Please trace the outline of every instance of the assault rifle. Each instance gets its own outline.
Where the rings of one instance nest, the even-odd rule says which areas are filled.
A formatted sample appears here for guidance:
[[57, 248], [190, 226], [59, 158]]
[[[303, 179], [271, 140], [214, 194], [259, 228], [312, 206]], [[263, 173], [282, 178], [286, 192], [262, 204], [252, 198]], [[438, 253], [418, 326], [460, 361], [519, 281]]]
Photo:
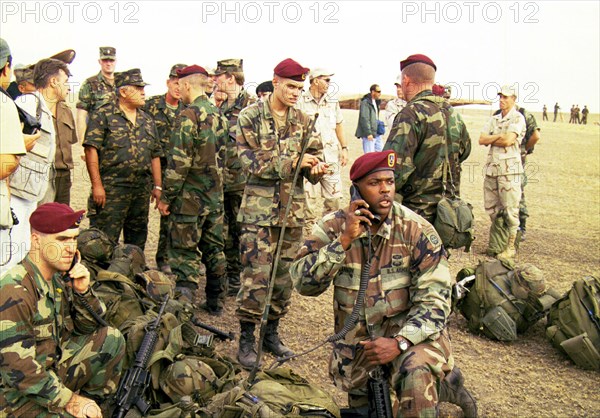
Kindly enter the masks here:
[[134, 404], [138, 409], [144, 417], [151, 406], [144, 398], [144, 393], [150, 384], [151, 376], [147, 369], [149, 360], [155, 349], [158, 339], [159, 330], [161, 319], [170, 296], [166, 295], [155, 320], [146, 327], [146, 333], [137, 353], [133, 366], [129, 368], [121, 380], [115, 396], [116, 402], [116, 407], [112, 418], [123, 418]]
[[212, 333], [217, 338], [222, 341], [229, 340], [234, 340], [235, 336], [230, 331], [229, 333], [207, 324], [203, 323], [198, 318], [194, 317], [191, 320], [194, 325], [199, 327]]
[[[369, 401], [368, 416], [375, 418], [392, 418], [393, 414], [390, 393], [390, 389], [386, 371], [381, 365], [376, 367], [368, 373], [369, 377], [367, 382], [368, 386], [368, 399]], [[372, 331], [374, 325], [370, 324], [368, 326], [372, 340], [374, 337]]]

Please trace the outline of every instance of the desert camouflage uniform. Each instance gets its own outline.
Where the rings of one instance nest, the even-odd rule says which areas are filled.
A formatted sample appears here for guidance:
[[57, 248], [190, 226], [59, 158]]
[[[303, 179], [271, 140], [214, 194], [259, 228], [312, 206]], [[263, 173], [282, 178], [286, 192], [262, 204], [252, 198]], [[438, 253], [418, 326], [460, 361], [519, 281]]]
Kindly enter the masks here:
[[109, 83], [108, 81], [100, 71], [98, 74], [87, 79], [83, 83], [80, 88], [78, 98], [79, 99], [76, 105], [77, 108], [88, 112], [92, 112], [109, 103], [116, 103], [117, 99], [114, 85]]
[[[104, 399], [116, 391], [125, 351], [125, 340], [117, 329], [106, 327], [98, 328], [98, 325], [71, 290], [64, 287], [58, 273], [50, 282], [46, 281], [28, 256], [23, 261], [4, 275], [0, 281], [0, 319], [2, 323], [2, 332], [0, 336], [0, 416], [10, 416], [45, 417], [52, 413], [65, 413], [63, 409], [74, 391], [81, 391], [81, 395]], [[102, 312], [106, 309], [91, 290], [84, 298], [96, 312]]]
[[122, 229], [124, 236], [124, 243], [132, 244], [144, 249], [148, 231], [149, 198], [152, 184], [151, 167], [152, 158], [162, 157], [162, 153], [154, 122], [150, 116], [138, 108], [135, 125], [131, 123], [117, 104], [108, 104], [91, 114], [83, 145], [96, 148], [98, 152], [100, 177], [106, 193], [106, 203], [104, 208], [97, 207], [91, 194], [88, 200], [88, 215], [90, 226], [97, 227], [108, 235], [114, 242], [118, 242]]
[[324, 161], [331, 164], [334, 173], [324, 175], [318, 185], [313, 185], [305, 181], [307, 199], [306, 214], [307, 222], [310, 226], [304, 229], [309, 231], [317, 216], [316, 210], [318, 195], [323, 196], [323, 215], [339, 209], [339, 203], [342, 197], [342, 186], [340, 156], [340, 144], [335, 130], [337, 125], [343, 122], [343, 117], [338, 100], [332, 98], [326, 94], [317, 102], [309, 90], [303, 92], [295, 107], [312, 116], [319, 114], [316, 124], [316, 129], [322, 140]]
[[[167, 155], [167, 167], [161, 200], [169, 205], [169, 223], [170, 239], [168, 247], [169, 262], [179, 282], [189, 282], [200, 284], [200, 261], [206, 265], [206, 295], [209, 302], [218, 302], [221, 307], [226, 291], [226, 263], [223, 251], [223, 196], [221, 151], [224, 147], [228, 128], [227, 120], [221, 116], [217, 108], [210, 103], [206, 95], [201, 95], [181, 112], [170, 139], [171, 152]], [[201, 260], [198, 248], [202, 251]]]
[[[289, 274], [290, 263], [297, 254], [301, 241], [305, 206], [304, 177], [315, 185], [321, 177], [313, 177], [307, 169], [302, 169], [296, 185], [292, 185], [294, 160], [300, 156], [302, 139], [310, 121], [309, 116], [294, 108], [289, 108], [286, 125], [277, 131], [269, 102], [259, 102], [246, 108], [240, 113], [237, 130], [238, 155], [242, 164], [242, 168], [249, 173], [237, 221], [242, 223], [240, 251], [243, 270], [241, 288], [238, 294], [238, 308], [236, 313], [241, 321], [258, 323], [264, 308], [272, 269], [272, 265], [287, 203], [292, 200], [275, 281], [269, 319], [283, 318], [289, 308], [292, 286]], [[307, 152], [322, 158], [320, 137], [313, 132], [308, 144]]]
[[226, 156], [224, 170], [224, 220], [226, 232], [224, 253], [227, 261], [227, 275], [230, 285], [239, 288], [241, 267], [240, 256], [240, 225], [237, 219], [247, 177], [243, 171], [237, 154], [236, 133], [238, 117], [242, 109], [256, 102], [255, 98], [249, 95], [246, 90], [242, 90], [230, 108], [226, 99], [220, 107], [221, 112], [229, 120], [229, 133], [226, 144]]
[[[170, 153], [170, 137], [178, 115], [184, 107], [183, 103], [179, 100], [177, 108], [173, 108], [167, 105], [166, 100], [166, 94], [151, 97], [146, 102], [143, 108], [154, 120], [162, 151], [161, 164], [161, 171], [164, 184], [164, 177], [167, 165], [167, 160], [166, 156]], [[156, 261], [158, 266], [167, 262], [168, 224], [168, 217], [161, 215], [160, 222], [160, 229], [156, 255]]]
[[[359, 406], [366, 401], [366, 385], [369, 370], [358, 342], [369, 338], [390, 337], [399, 333], [414, 345], [386, 366], [390, 369], [392, 387], [400, 400], [401, 416], [414, 416], [418, 410], [422, 416], [436, 416], [437, 385], [453, 367], [451, 348], [445, 329], [447, 318], [450, 313], [451, 279], [446, 256], [439, 237], [433, 226], [410, 210], [395, 202], [390, 213], [372, 239], [373, 254], [368, 286], [358, 322], [343, 339], [334, 344], [329, 373], [335, 385], [348, 393], [352, 406]], [[313, 234], [307, 238], [290, 270], [295, 287], [304, 296], [319, 296], [333, 283], [334, 296], [335, 333], [341, 331], [354, 306], [359, 288], [361, 272], [366, 255], [367, 236], [366, 232], [345, 251], [339, 239], [345, 227], [345, 212], [340, 210], [323, 218], [313, 229]], [[373, 324], [373, 335], [368, 334], [367, 324]]]
[[[444, 141], [449, 128], [450, 138], [448, 152], [452, 177], [457, 195], [460, 194], [461, 163], [467, 159], [471, 150], [471, 140], [464, 123], [460, 116], [444, 98], [433, 95], [430, 89], [416, 95], [400, 112], [394, 120], [394, 124], [384, 147], [385, 150], [394, 150], [399, 158], [395, 173], [396, 197], [404, 205], [417, 213], [433, 224], [435, 220], [437, 205], [443, 194], [443, 173], [445, 157]], [[449, 175], [446, 184], [446, 188], [449, 192], [452, 187]]]
[[[491, 145], [485, 167], [484, 192], [484, 203], [486, 212], [491, 218], [493, 225], [490, 235], [490, 251], [496, 253], [499, 248], [492, 248], [492, 243], [496, 241], [496, 236], [503, 229], [508, 230], [509, 234], [516, 234], [519, 226], [519, 205], [521, 194], [521, 185], [523, 170], [521, 159], [521, 143], [526, 131], [525, 119], [514, 106], [503, 118], [501, 114], [491, 116], [482, 130], [483, 134], [488, 135], [505, 134], [513, 131], [517, 136], [515, 143], [509, 147], [500, 147]], [[499, 225], [496, 220], [500, 215], [505, 221]]]

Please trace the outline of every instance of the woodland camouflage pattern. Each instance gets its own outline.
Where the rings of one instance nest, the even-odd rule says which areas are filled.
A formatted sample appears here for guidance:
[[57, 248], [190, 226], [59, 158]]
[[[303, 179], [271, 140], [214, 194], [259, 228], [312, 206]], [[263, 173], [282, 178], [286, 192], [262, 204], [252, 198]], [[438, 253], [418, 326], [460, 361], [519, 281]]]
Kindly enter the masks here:
[[116, 103], [117, 98], [114, 85], [109, 84], [109, 83], [100, 71], [98, 74], [87, 79], [83, 83], [80, 88], [78, 98], [79, 99], [76, 105], [77, 108], [90, 112], [98, 110], [101, 107], [110, 103]]
[[[55, 275], [50, 283], [45, 280], [28, 255], [24, 260], [4, 275], [0, 281], [0, 316], [2, 324], [2, 332], [0, 336], [0, 416], [48, 416], [48, 412], [61, 412], [74, 391], [82, 389], [89, 395], [104, 398], [116, 391], [125, 349], [124, 339], [118, 330], [106, 327], [99, 329], [97, 323], [74, 296], [72, 290], [64, 288], [59, 274]], [[94, 310], [102, 313], [106, 308], [91, 290], [85, 298]]]
[[[281, 318], [287, 312], [292, 291], [292, 286], [288, 270], [289, 265], [297, 253], [301, 240], [305, 206], [304, 177], [315, 185], [322, 176], [311, 176], [308, 170], [302, 169], [296, 185], [292, 185], [294, 173], [293, 162], [300, 155], [302, 140], [310, 122], [309, 116], [295, 108], [289, 108], [286, 123], [278, 133], [268, 100], [267, 103], [259, 102], [244, 109], [239, 115], [237, 133], [238, 155], [244, 169], [249, 174], [238, 218], [241, 223], [240, 256], [243, 269], [241, 289], [238, 295], [238, 306], [237, 315], [241, 320], [255, 322], [259, 320], [265, 304], [276, 248], [288, 201], [292, 198], [291, 207], [282, 244], [282, 252], [276, 275], [269, 319]], [[322, 159], [322, 148], [320, 137], [313, 131], [309, 137], [307, 152]]]
[[[424, 343], [443, 353], [434, 362], [439, 369], [451, 370], [453, 362], [448, 342], [440, 338], [445, 328], [450, 309], [451, 281], [446, 255], [438, 235], [432, 226], [417, 215], [395, 202], [389, 215], [373, 238], [374, 255], [363, 309], [359, 315], [359, 321], [343, 340], [335, 343], [330, 365], [330, 375], [337, 386], [347, 392], [361, 391], [366, 386], [367, 372], [362, 364], [362, 350], [358, 349], [358, 342], [370, 338], [366, 324], [373, 324], [373, 337], [390, 336], [399, 333], [416, 345]], [[318, 296], [334, 283], [334, 299], [335, 333], [341, 330], [354, 305], [360, 282], [360, 274], [366, 251], [366, 232], [345, 252], [339, 240], [345, 224], [345, 212], [341, 210], [324, 217], [313, 229], [313, 234], [306, 239], [295, 262], [291, 266], [290, 273], [295, 286], [299, 293], [306, 296]]]
[[[301, 150], [301, 142], [311, 118], [304, 113], [294, 108], [289, 108], [287, 121], [283, 132], [276, 132], [275, 125], [269, 103], [259, 102], [244, 109], [240, 114], [238, 121], [237, 134], [238, 156], [244, 170], [248, 172], [248, 178], [238, 218], [239, 222], [265, 226], [274, 226], [281, 225], [284, 215], [284, 210], [291, 194], [293, 201], [286, 227], [302, 227], [304, 222], [304, 211], [305, 201], [303, 177], [307, 178], [314, 185], [321, 179], [310, 176], [309, 170], [303, 168], [296, 184], [292, 188], [293, 170], [292, 166], [294, 159], [298, 158]], [[309, 138], [307, 153], [315, 155], [322, 160], [322, 147], [319, 135], [313, 132]]]
[[[383, 150], [394, 150], [397, 155], [397, 166], [395, 171], [396, 197], [402, 204], [418, 213], [431, 223], [435, 220], [436, 209], [443, 192], [442, 178], [445, 158], [444, 143], [447, 133], [447, 124], [443, 113], [447, 111], [450, 136], [450, 144], [448, 152], [453, 182], [456, 188], [456, 195], [460, 194], [461, 163], [467, 159], [471, 151], [471, 140], [464, 123], [461, 117], [444, 98], [432, 95], [431, 90], [425, 90], [414, 97], [396, 117]], [[449, 175], [446, 182], [446, 189], [450, 192], [452, 188]]]
[[167, 169], [165, 173], [161, 200], [169, 205], [170, 238], [169, 261], [179, 281], [200, 282], [200, 262], [198, 251], [198, 244], [201, 248], [203, 261], [206, 266], [207, 276], [207, 297], [224, 297], [226, 264], [223, 252], [223, 201], [222, 160], [225, 141], [228, 130], [228, 122], [208, 100], [207, 95], [201, 95], [182, 111], [171, 136], [170, 144], [171, 150], [167, 157]]

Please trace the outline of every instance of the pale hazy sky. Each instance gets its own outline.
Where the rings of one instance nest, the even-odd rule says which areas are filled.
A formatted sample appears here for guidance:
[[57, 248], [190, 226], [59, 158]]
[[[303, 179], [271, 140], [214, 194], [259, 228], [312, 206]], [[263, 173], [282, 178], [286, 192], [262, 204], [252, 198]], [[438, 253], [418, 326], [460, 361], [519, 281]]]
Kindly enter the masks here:
[[426, 1], [174, 1], [2, 1], [0, 5], [0, 34], [10, 45], [15, 63], [28, 64], [68, 48], [76, 49], [77, 55], [71, 67], [73, 83], [79, 83], [99, 70], [97, 62], [99, 45], [117, 47], [117, 71], [141, 67], [149, 95], [162, 93], [170, 66], [178, 62], [215, 66], [217, 59], [243, 57], [247, 83], [253, 86], [272, 77], [272, 68], [284, 58], [291, 57], [307, 67], [325, 66], [335, 72], [335, 88], [341, 93], [364, 93], [372, 83], [380, 83], [384, 93], [395, 94], [393, 83], [399, 71], [399, 62], [412, 53], [425, 53], [437, 63], [437, 81], [453, 85], [453, 97], [495, 100], [498, 84], [518, 83], [519, 103], [532, 110], [540, 110], [545, 103], [550, 109], [557, 100], [565, 112], [572, 104], [587, 105], [592, 112], [599, 112], [600, 72], [600, 2], [596, 1]]

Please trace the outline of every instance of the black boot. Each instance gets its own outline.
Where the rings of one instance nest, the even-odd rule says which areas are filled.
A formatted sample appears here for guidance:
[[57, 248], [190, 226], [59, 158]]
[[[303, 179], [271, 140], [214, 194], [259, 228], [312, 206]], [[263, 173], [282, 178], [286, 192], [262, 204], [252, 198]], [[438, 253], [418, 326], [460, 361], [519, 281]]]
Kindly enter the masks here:
[[255, 324], [251, 322], [240, 321], [240, 330], [241, 328], [237, 358], [242, 367], [249, 370], [253, 368], [257, 359], [257, 352], [255, 348], [255, 335], [254, 337]]
[[268, 320], [267, 325], [265, 337], [263, 343], [263, 349], [267, 352], [271, 353], [277, 357], [285, 357], [294, 355], [293, 351], [292, 351], [283, 344], [279, 337], [278, 333], [278, 329], [279, 319], [274, 320]]
[[473, 418], [477, 417], [477, 407], [475, 399], [473, 397], [464, 386], [464, 378], [459, 368], [458, 367], [454, 367], [450, 374], [449, 373], [441, 383], [439, 398], [439, 402], [448, 402], [458, 406], [462, 409], [465, 418]]

